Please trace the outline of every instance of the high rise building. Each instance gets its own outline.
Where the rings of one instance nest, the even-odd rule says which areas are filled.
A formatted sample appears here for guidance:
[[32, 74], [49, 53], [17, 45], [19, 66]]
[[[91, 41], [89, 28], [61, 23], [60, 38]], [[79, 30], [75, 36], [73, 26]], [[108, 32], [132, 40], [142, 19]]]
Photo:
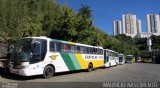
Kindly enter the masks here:
[[137, 33], [141, 33], [142, 31], [141, 20], [137, 19], [136, 21], [137, 29]]
[[122, 15], [122, 21], [123, 27], [122, 25], [123, 28], [122, 33], [127, 35], [128, 36], [134, 37], [137, 33], [137, 28], [136, 15], [130, 14], [124, 14], [126, 15]]
[[158, 14], [147, 14], [147, 31], [150, 33], [155, 33], [160, 34], [160, 15]]
[[115, 36], [121, 34], [122, 34], [122, 30], [121, 21], [120, 20], [116, 20], [114, 21], [113, 22], [113, 30], [114, 28], [113, 35]]

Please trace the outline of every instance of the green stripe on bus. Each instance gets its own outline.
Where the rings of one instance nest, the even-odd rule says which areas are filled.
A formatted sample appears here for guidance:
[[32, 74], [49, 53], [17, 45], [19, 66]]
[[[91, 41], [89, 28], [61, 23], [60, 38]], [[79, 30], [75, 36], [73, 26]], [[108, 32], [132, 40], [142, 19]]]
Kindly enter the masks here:
[[69, 42], [61, 40], [53, 39], [52, 40], [52, 41], [62, 43], [67, 43]]
[[69, 55], [74, 65], [77, 70], [82, 68], [79, 67], [81, 66], [80, 65], [75, 55], [75, 53], [69, 53]]
[[63, 59], [69, 70], [76, 70], [76, 69], [69, 55], [67, 54], [69, 53], [62, 52], [60, 53]]

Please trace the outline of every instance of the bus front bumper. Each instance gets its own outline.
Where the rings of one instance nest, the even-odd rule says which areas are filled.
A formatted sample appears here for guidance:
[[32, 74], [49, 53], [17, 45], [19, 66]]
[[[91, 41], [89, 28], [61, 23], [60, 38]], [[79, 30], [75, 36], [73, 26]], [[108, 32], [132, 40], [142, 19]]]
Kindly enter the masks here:
[[38, 75], [34, 73], [37, 73], [32, 70], [26, 69], [14, 69], [10, 68], [10, 71], [11, 73], [23, 76], [29, 76]]

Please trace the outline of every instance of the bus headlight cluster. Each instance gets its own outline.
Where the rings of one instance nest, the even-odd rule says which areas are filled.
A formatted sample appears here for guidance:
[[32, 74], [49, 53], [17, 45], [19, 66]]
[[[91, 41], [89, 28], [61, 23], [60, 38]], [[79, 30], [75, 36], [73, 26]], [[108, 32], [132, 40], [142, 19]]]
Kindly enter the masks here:
[[20, 69], [25, 69], [29, 68], [29, 66], [21, 66]]
[[25, 66], [21, 65], [16, 65], [15, 68], [18, 69], [26, 69], [30, 67], [25, 65], [23, 65]]

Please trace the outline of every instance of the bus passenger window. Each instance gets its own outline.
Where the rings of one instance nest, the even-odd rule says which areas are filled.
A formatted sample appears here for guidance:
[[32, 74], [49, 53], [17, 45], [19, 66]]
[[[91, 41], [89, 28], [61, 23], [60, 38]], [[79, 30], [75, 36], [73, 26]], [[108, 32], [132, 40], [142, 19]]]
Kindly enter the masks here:
[[86, 53], [89, 54], [90, 52], [89, 48], [86, 48]]
[[97, 54], [100, 54], [101, 52], [101, 50], [99, 49], [97, 49]]
[[50, 42], [50, 50], [51, 52], [56, 51], [55, 43], [54, 42]]
[[87, 49], [88, 48], [84, 47], [84, 53], [87, 54]]
[[103, 50], [100, 50], [101, 53], [99, 54], [103, 55]]
[[81, 46], [77, 46], [77, 52], [80, 53], [81, 52], [80, 47]]
[[93, 54], [94, 54], [98, 53], [96, 52], [96, 48], [93, 48], [92, 50]]
[[65, 44], [64, 43], [63, 51], [68, 52], [69, 50], [69, 46]]
[[83, 53], [84, 53], [84, 47], [80, 47], [80, 52]]
[[62, 50], [62, 44], [60, 43], [56, 43], [56, 51], [61, 52]]
[[94, 54], [94, 52], [93, 48], [90, 48], [90, 54]]
[[71, 50], [72, 53], [76, 52], [76, 47], [72, 45], [70, 46]]

